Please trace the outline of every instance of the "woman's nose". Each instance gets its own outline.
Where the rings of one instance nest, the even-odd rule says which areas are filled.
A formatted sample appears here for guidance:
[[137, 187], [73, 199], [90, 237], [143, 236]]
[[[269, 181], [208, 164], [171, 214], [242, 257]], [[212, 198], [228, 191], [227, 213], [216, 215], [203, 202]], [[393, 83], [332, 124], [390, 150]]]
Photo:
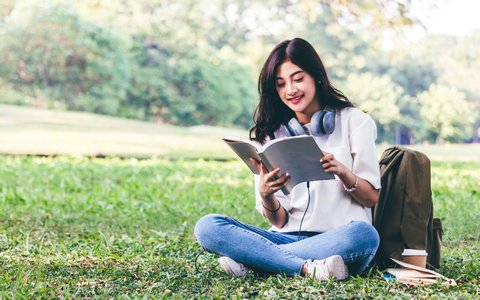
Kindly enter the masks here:
[[295, 85], [293, 84], [287, 84], [287, 95], [295, 95], [295, 94], [297, 91], [297, 89]]

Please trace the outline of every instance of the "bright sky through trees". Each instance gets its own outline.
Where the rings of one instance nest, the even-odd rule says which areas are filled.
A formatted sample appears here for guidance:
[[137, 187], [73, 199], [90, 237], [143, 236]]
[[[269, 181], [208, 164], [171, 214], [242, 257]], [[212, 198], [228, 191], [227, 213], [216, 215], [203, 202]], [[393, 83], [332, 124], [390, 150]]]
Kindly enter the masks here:
[[442, 0], [440, 1], [434, 1], [436, 7], [432, 9], [420, 1], [413, 1], [413, 11], [416, 16], [425, 26], [428, 32], [432, 34], [470, 35], [474, 29], [480, 30], [480, 19], [478, 15], [480, 11], [480, 1], [474, 0]]

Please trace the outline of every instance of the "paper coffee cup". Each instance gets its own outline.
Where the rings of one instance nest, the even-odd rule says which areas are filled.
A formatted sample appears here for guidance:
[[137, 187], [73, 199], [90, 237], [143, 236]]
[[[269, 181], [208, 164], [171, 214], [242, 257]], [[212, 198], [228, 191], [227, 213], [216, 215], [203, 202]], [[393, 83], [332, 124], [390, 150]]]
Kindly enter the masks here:
[[425, 251], [427, 250], [408, 249], [404, 249], [403, 253], [402, 251], [403, 260], [407, 263], [421, 267], [425, 268], [426, 266], [426, 259], [428, 255], [429, 254]]

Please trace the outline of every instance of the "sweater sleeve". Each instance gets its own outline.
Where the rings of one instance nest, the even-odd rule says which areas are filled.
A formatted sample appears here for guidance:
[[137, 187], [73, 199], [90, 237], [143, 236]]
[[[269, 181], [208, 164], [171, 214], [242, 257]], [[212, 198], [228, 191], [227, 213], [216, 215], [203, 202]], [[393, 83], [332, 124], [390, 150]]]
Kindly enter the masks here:
[[352, 171], [358, 176], [368, 181], [376, 189], [380, 189], [380, 172], [378, 159], [376, 151], [376, 146], [375, 142], [377, 135], [377, 128], [372, 118], [367, 114], [360, 111], [351, 120], [351, 129], [349, 137], [350, 141], [351, 153], [353, 161]]

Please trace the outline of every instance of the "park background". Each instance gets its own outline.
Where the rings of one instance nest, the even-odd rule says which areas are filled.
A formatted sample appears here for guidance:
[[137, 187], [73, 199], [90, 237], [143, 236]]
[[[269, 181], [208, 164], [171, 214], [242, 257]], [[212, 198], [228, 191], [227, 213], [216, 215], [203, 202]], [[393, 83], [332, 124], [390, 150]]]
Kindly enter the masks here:
[[[73, 1], [2, 0], [0, 4], [0, 149], [0, 202], [3, 209], [0, 219], [0, 290], [5, 297], [134, 297], [142, 295], [192, 297], [363, 297], [369, 295], [478, 297], [480, 217], [478, 179], [480, 175], [480, 77], [479, 72], [480, 26], [473, 22], [476, 1], [445, 1], [239, 0], [182, 1], [84, 0]], [[266, 222], [254, 211], [251, 174], [219, 138], [225, 135], [247, 136], [258, 97], [256, 82], [260, 67], [275, 43], [298, 36], [311, 42], [324, 60], [333, 84], [376, 120], [378, 131], [378, 155], [391, 144], [402, 144], [426, 153], [432, 161], [432, 188], [436, 216], [441, 218], [445, 226], [442, 273], [460, 282], [459, 287], [412, 288], [386, 283], [377, 272], [342, 283], [318, 283], [280, 277], [233, 279], [216, 270], [213, 257], [203, 254], [191, 233], [196, 220], [206, 213], [224, 213], [266, 227]], [[198, 253], [203, 263], [199, 272], [194, 262]]]

